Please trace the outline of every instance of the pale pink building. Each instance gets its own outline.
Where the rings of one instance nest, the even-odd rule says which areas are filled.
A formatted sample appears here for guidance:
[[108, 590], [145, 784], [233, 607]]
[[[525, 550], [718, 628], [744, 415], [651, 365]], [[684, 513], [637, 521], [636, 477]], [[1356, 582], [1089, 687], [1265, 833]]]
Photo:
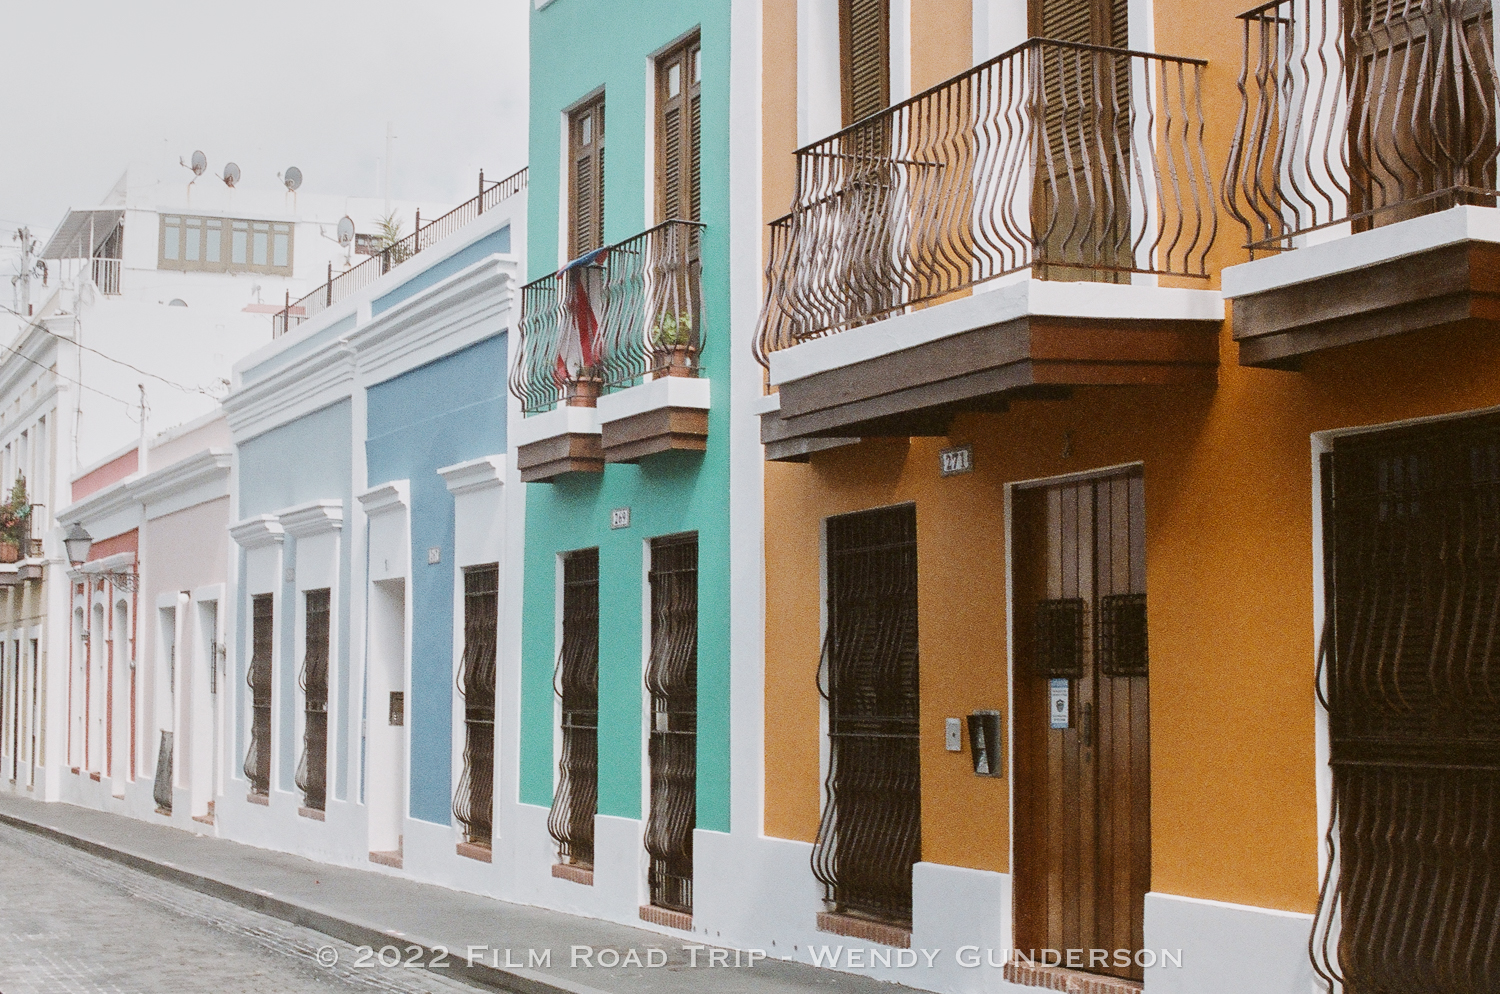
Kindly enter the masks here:
[[72, 503], [56, 514], [64, 534], [80, 525], [91, 540], [86, 560], [69, 571], [70, 616], [65, 694], [67, 768], [58, 799], [200, 831], [211, 831], [223, 718], [219, 703], [224, 667], [222, 602], [226, 583], [230, 437], [222, 415], [215, 413], [157, 437], [143, 449], [133, 445], [88, 468], [71, 481]]

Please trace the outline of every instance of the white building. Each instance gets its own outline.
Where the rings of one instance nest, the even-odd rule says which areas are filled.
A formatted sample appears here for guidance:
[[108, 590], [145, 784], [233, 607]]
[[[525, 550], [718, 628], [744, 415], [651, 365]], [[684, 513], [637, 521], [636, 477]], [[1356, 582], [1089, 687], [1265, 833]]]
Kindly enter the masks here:
[[[221, 178], [225, 165], [196, 174], [175, 164], [131, 166], [96, 208], [68, 211], [38, 254], [46, 271], [17, 294], [24, 316], [0, 363], [0, 501], [23, 478], [33, 512], [13, 558], [0, 535], [0, 789], [33, 790], [38, 797], [103, 805], [120, 792], [117, 771], [131, 768], [150, 778], [157, 745], [139, 736], [133, 768], [119, 750], [86, 745], [130, 741], [109, 727], [91, 736], [83, 732], [100, 713], [108, 726], [124, 711], [71, 685], [69, 665], [48, 666], [49, 648], [65, 664], [72, 648], [66, 638], [73, 585], [54, 512], [84, 495], [73, 483], [87, 479], [86, 492], [150, 472], [147, 441], [163, 431], [209, 416], [227, 390], [234, 362], [270, 342], [278, 313], [364, 258], [381, 232], [379, 220], [392, 211], [409, 233], [420, 215], [438, 218], [445, 206], [352, 198], [291, 189], [283, 177], [240, 177], [232, 187]], [[139, 549], [138, 532], [97, 536], [96, 554], [133, 573]], [[123, 673], [135, 664], [136, 638], [109, 649]], [[339, 221], [351, 219], [356, 237], [339, 244]], [[133, 614], [108, 620], [137, 630]]]

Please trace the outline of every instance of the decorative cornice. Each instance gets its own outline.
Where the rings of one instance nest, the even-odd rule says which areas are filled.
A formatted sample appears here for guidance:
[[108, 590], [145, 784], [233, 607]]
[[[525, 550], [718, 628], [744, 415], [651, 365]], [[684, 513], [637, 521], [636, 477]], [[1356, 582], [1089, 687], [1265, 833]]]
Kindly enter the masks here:
[[301, 360], [227, 396], [222, 403], [234, 440], [240, 442], [342, 400], [352, 393], [354, 378], [353, 354], [346, 339], [336, 339], [323, 345]]
[[86, 562], [74, 568], [74, 572], [84, 575], [94, 577], [104, 574], [123, 571], [135, 566], [137, 559], [136, 552], [127, 551], [118, 553], [96, 560]]
[[450, 493], [456, 496], [503, 485], [506, 461], [506, 455], [491, 455], [441, 468], [436, 472], [444, 481]]
[[408, 509], [410, 502], [410, 482], [404, 479], [380, 484], [356, 496], [368, 517], [391, 511]]
[[343, 501], [326, 499], [295, 506], [279, 513], [278, 519], [287, 534], [299, 539], [341, 529], [343, 520]]
[[230, 535], [242, 548], [249, 549], [264, 547], [280, 543], [284, 540], [284, 530], [276, 515], [259, 515], [240, 522], [230, 527]]
[[143, 474], [132, 474], [59, 510], [55, 517], [64, 526], [77, 522], [95, 521], [138, 505], [166, 500], [182, 495], [203, 484], [221, 483], [207, 500], [228, 495], [228, 478], [234, 455], [230, 449], [213, 447], [199, 452], [154, 471]]

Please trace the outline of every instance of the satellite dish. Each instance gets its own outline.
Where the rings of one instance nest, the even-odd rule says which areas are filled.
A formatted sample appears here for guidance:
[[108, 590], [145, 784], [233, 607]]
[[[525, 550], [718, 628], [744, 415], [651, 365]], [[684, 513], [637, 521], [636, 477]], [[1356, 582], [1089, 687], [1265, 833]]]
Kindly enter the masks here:
[[196, 150], [191, 154], [190, 165], [190, 169], [194, 173], [195, 177], [203, 175], [206, 170], [208, 165], [205, 153], [200, 150]]
[[230, 162], [225, 165], [223, 176], [223, 180], [226, 185], [232, 188], [238, 183], [241, 177], [241, 170], [239, 166], [233, 162]]
[[346, 215], [338, 222], [337, 229], [337, 240], [339, 245], [346, 248], [355, 241], [355, 225], [351, 218]]
[[168, 304], [167, 306], [174, 307], [186, 307], [188, 306], [186, 302], [180, 298], [173, 298]]
[[298, 167], [292, 166], [287, 169], [284, 174], [283, 181], [288, 190], [294, 192], [299, 188], [303, 181], [303, 175]]

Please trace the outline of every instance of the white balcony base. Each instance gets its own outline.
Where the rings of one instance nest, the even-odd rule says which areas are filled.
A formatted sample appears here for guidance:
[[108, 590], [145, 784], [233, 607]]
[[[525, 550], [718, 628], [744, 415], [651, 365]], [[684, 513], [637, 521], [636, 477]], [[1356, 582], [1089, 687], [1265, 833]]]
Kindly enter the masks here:
[[916, 347], [965, 332], [1028, 317], [1047, 317], [1115, 321], [1172, 321], [1219, 322], [1225, 318], [1223, 295], [1217, 291], [1081, 282], [1067, 282], [1027, 278], [1013, 284], [812, 340], [771, 354], [770, 382], [780, 385]]

